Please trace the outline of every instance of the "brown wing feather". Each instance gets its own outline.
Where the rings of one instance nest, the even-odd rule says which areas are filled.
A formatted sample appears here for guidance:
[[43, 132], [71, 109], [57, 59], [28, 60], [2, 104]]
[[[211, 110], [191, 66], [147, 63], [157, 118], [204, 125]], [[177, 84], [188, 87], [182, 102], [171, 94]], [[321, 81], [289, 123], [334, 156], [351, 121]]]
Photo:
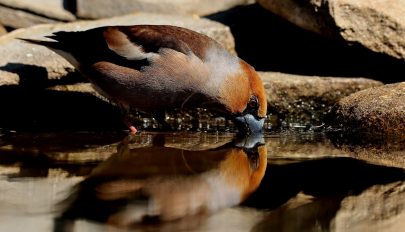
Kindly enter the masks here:
[[127, 57], [133, 57], [136, 52], [141, 57], [146, 56], [147, 53], [156, 53], [162, 48], [169, 48], [185, 54], [192, 52], [201, 59], [204, 59], [206, 48], [211, 45], [216, 43], [215, 41], [207, 36], [187, 29], [174, 26], [163, 25], [137, 25], [133, 26], [125, 26], [109, 27], [104, 31], [104, 36], [110, 48], [118, 54]]

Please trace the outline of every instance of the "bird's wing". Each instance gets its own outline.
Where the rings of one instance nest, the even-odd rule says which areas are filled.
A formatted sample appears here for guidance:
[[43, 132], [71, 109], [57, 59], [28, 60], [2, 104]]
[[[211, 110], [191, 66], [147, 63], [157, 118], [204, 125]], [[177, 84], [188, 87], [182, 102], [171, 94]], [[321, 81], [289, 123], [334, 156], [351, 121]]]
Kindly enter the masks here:
[[187, 29], [174, 26], [163, 25], [137, 25], [135, 26], [114, 26], [108, 27], [104, 30], [103, 34], [109, 48], [117, 54], [130, 60], [139, 60], [148, 58], [163, 48], [168, 48], [187, 55], [188, 54], [193, 53], [202, 60], [205, 55], [206, 47], [211, 45], [216, 42], [207, 36], [198, 33]]

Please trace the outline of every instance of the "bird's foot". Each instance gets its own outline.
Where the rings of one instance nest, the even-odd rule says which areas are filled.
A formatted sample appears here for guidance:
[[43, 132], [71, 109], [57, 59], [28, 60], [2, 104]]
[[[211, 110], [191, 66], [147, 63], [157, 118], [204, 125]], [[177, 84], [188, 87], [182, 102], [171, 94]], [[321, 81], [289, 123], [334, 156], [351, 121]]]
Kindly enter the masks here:
[[137, 130], [135, 126], [134, 127], [130, 121], [129, 121], [128, 117], [124, 117], [123, 122], [124, 120], [125, 125], [129, 128], [130, 132], [130, 134], [136, 134], [138, 130]]
[[136, 134], [137, 133], [137, 129], [133, 126], [131, 126], [133, 125], [129, 126], [130, 133], [132, 134]]

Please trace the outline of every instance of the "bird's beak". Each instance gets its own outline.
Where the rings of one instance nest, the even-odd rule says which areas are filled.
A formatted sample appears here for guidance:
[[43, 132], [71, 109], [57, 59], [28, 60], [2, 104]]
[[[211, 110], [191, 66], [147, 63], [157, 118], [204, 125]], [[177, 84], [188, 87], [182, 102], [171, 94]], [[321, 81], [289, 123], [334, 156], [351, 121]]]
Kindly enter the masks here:
[[234, 146], [240, 148], [242, 148], [248, 157], [249, 159], [249, 163], [252, 170], [257, 170], [260, 164], [259, 161], [259, 155], [260, 157], [259, 151], [259, 147], [265, 145], [265, 141], [263, 135], [261, 134], [253, 134], [241, 138], [241, 137], [235, 139], [234, 142]]
[[265, 140], [262, 134], [254, 134], [252, 135], [251, 135], [243, 137], [237, 137], [233, 142], [235, 147], [242, 148], [250, 150], [256, 148], [261, 145], [265, 145]]
[[263, 128], [264, 124], [264, 118], [257, 118], [255, 117], [251, 114], [247, 113], [247, 114], [240, 116], [235, 117], [234, 120], [235, 125], [238, 127], [239, 131], [240, 134], [247, 135], [252, 135], [260, 133], [262, 133]]

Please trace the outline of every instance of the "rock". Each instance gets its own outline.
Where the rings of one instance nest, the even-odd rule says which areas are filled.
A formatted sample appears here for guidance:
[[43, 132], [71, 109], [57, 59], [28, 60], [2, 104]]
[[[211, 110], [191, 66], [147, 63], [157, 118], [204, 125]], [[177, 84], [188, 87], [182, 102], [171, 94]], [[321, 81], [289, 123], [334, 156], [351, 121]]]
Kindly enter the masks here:
[[92, 86], [91, 83], [78, 83], [74, 84], [69, 84], [52, 86], [46, 89], [48, 90], [52, 90], [66, 92], [70, 92], [87, 93], [95, 96], [107, 102], [109, 102], [110, 101], [96, 91]]
[[384, 53], [390, 56], [401, 59], [405, 59], [405, 20], [405, 2], [401, 0], [391, 0], [388, 2], [369, 0], [358, 1], [350, 0], [330, 0], [326, 1], [312, 0], [303, 1], [301, 0], [286, 0], [282, 1], [274, 0], [257, 0], [260, 4], [274, 13], [303, 28], [328, 37], [343, 39], [349, 43], [358, 43], [371, 50], [380, 53]]
[[274, 115], [276, 115], [278, 119], [282, 119], [289, 123], [312, 124], [319, 124], [328, 111], [332, 108], [332, 106], [342, 98], [358, 91], [383, 84], [381, 82], [363, 78], [345, 78], [327, 77], [305, 76], [296, 75], [273, 72], [259, 72], [263, 81], [267, 95], [268, 111]]
[[405, 182], [400, 181], [384, 185], [380, 185], [374, 186], [366, 190], [359, 195], [346, 197], [340, 204], [340, 208], [336, 214], [333, 225], [334, 225], [333, 231], [401, 231], [405, 226]]
[[335, 118], [336, 124], [342, 125], [348, 133], [358, 133], [374, 137], [378, 135], [383, 135], [385, 138], [393, 136], [394, 137], [405, 138], [405, 82], [399, 82], [401, 83], [390, 84], [374, 88], [367, 89], [353, 94], [340, 100], [332, 112]]
[[8, 33], [4, 26], [0, 24], [0, 36], [4, 35]]
[[[0, 38], [0, 53], [9, 55], [0, 57], [0, 86], [5, 85], [14, 85], [28, 83], [38, 85], [41, 81], [46, 83], [46, 79], [59, 79], [70, 73], [74, 72], [74, 68], [64, 59], [45, 47], [33, 45], [17, 40], [18, 37], [34, 38], [41, 39], [44, 35], [48, 35], [55, 31], [65, 30], [67, 31], [80, 30], [84, 30], [96, 27], [108, 25], [156, 24], [170, 24], [185, 27], [205, 34], [215, 39], [229, 50], [234, 53], [234, 41], [229, 28], [219, 23], [197, 17], [150, 14], [134, 14], [103, 20], [75, 22], [63, 24], [41, 25], [36, 26], [26, 29], [19, 29]], [[56, 86], [59, 82], [53, 82]]]
[[19, 28], [32, 26], [38, 24], [52, 23], [56, 23], [59, 21], [54, 20], [44, 17], [32, 14], [19, 10], [9, 9], [11, 8], [5, 7], [0, 5], [0, 23], [1, 23], [12, 28]]
[[159, 1], [129, 0], [77, 0], [77, 16], [84, 18], [103, 18], [121, 15], [131, 13], [142, 12], [157, 13], [182, 15], [186, 14], [195, 15], [204, 15], [226, 10], [233, 7], [251, 2], [250, 0], [225, 0], [221, 1], [209, 0], [179, 0], [175, 1], [169, 0]]
[[36, 1], [22, 0], [0, 0], [0, 23], [7, 26], [14, 28], [18, 28], [27, 27], [38, 24], [51, 23], [55, 23], [63, 21], [73, 21], [76, 17], [71, 13], [63, 8], [63, 0], [40, 0]]

